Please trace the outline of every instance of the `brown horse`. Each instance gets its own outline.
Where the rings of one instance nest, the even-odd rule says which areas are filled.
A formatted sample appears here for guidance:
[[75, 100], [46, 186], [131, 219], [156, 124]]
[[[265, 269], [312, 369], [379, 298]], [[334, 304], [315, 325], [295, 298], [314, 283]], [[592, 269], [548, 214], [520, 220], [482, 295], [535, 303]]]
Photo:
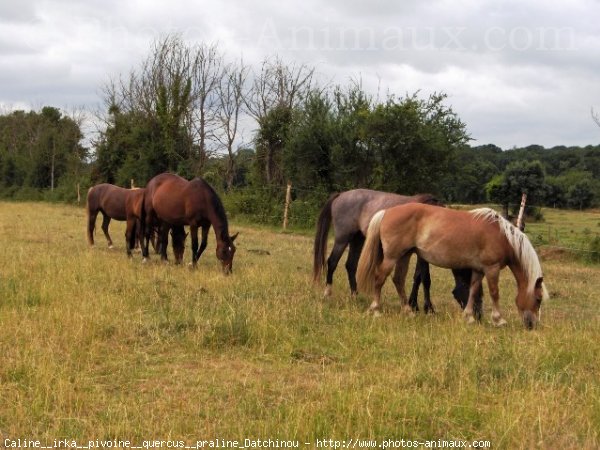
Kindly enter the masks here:
[[[128, 192], [125, 198], [126, 222], [126, 242], [127, 254], [130, 258], [134, 248], [138, 240], [143, 243], [141, 228], [142, 207], [144, 199], [145, 188], [138, 188]], [[173, 252], [175, 257], [176, 264], [182, 263], [185, 247], [185, 240], [187, 235], [184, 230], [183, 226], [173, 226], [171, 230]], [[152, 243], [155, 251], [160, 252], [163, 260], [167, 260], [166, 254], [168, 242], [168, 236], [169, 226], [164, 226], [156, 233], [152, 232]], [[158, 234], [157, 241], [153, 238]]]
[[87, 232], [88, 242], [90, 246], [94, 246], [94, 234], [96, 219], [99, 212], [102, 213], [103, 219], [101, 227], [107, 240], [109, 248], [113, 248], [113, 243], [108, 230], [111, 219], [122, 221], [126, 221], [126, 199], [129, 194], [137, 191], [131, 190], [110, 184], [104, 183], [92, 187], [88, 190], [87, 199], [87, 215], [88, 219], [87, 228]]
[[493, 210], [485, 208], [468, 211], [459, 211], [422, 204], [408, 204], [381, 211], [374, 215], [369, 225], [364, 248], [359, 261], [357, 274], [359, 289], [363, 292], [375, 295], [369, 310], [378, 311], [382, 285], [393, 268], [399, 264], [400, 276], [394, 281], [406, 308], [407, 302], [404, 286], [410, 255], [414, 252], [432, 264], [447, 268], [472, 268], [471, 288], [464, 315], [470, 323], [474, 321], [473, 308], [475, 293], [481, 286], [482, 278], [486, 277], [492, 302], [492, 322], [499, 327], [507, 323], [500, 314], [498, 282], [501, 269], [508, 265], [516, 280], [518, 289], [516, 303], [525, 326], [530, 329], [537, 323], [542, 299], [547, 298], [547, 292], [543, 282], [542, 270], [536, 253], [527, 236]]
[[[173, 174], [163, 173], [150, 180], [146, 187], [142, 211], [142, 225], [145, 230], [146, 243], [142, 248], [145, 261], [148, 257], [148, 247], [149, 233], [153, 226], [165, 224], [171, 227], [181, 227], [189, 224], [192, 241], [192, 263], [194, 267], [207, 245], [208, 232], [212, 224], [215, 233], [217, 244], [216, 255], [221, 262], [224, 273], [229, 274], [232, 270], [232, 263], [236, 248], [234, 244], [237, 233], [230, 237], [226, 214], [221, 201], [216, 193], [210, 185], [200, 178], [196, 178], [190, 181]], [[202, 228], [202, 242], [198, 248], [198, 228]]]
[[[326, 279], [325, 296], [331, 296], [333, 274], [344, 251], [349, 246], [348, 258], [345, 265], [352, 295], [357, 292], [356, 269], [370, 220], [377, 211], [406, 203], [415, 203], [440, 204], [431, 194], [421, 194], [413, 196], [406, 196], [386, 192], [364, 189], [355, 189], [332, 195], [323, 207], [319, 215], [314, 243], [313, 279], [316, 284], [320, 281], [323, 268], [327, 268]], [[431, 282], [428, 263], [418, 257], [409, 304], [413, 310], [418, 311], [417, 296], [420, 283], [424, 285], [425, 302], [424, 306], [425, 312], [435, 312], [429, 296]], [[466, 306], [471, 275], [470, 269], [453, 271], [456, 283], [453, 295], [463, 309]], [[329, 257], [325, 260], [329, 227], [333, 225], [335, 235], [333, 248]], [[479, 292], [475, 304], [475, 314], [479, 320], [481, 314], [481, 292]]]

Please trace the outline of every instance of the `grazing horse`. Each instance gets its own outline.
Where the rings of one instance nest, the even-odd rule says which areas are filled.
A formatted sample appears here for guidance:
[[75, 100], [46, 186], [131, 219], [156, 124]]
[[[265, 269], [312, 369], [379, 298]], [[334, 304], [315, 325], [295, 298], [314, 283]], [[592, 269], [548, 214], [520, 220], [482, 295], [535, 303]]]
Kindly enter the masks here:
[[[151, 230], [153, 226], [165, 224], [170, 227], [181, 227], [189, 225], [192, 242], [192, 266], [196, 266], [197, 262], [207, 245], [208, 232], [212, 224], [215, 233], [217, 244], [216, 255], [221, 262], [224, 273], [231, 273], [234, 254], [236, 249], [234, 243], [237, 233], [231, 237], [229, 233], [227, 217], [221, 201], [212, 187], [201, 178], [196, 178], [190, 181], [173, 174], [163, 173], [152, 178], [147, 184], [143, 203], [141, 224], [145, 230], [145, 244], [142, 249], [144, 260], [148, 259], [148, 242]], [[202, 241], [198, 248], [198, 228], [202, 228]]]
[[87, 232], [88, 242], [90, 246], [94, 246], [94, 233], [96, 218], [99, 212], [102, 213], [103, 219], [101, 227], [107, 240], [109, 248], [113, 248], [113, 242], [109, 234], [108, 230], [111, 219], [122, 221], [126, 221], [126, 199], [129, 194], [137, 192], [137, 190], [131, 190], [110, 184], [104, 183], [93, 186], [89, 189], [87, 196], [87, 215], [88, 219], [87, 228]]
[[[334, 272], [341, 257], [348, 245], [349, 251], [346, 263], [346, 268], [351, 291], [353, 295], [357, 293], [356, 272], [357, 266], [370, 220], [377, 211], [406, 203], [416, 203], [439, 204], [437, 200], [429, 194], [424, 194], [413, 196], [404, 196], [392, 193], [363, 189], [356, 189], [332, 195], [323, 207], [319, 215], [314, 245], [313, 280], [319, 283], [323, 268], [327, 265], [325, 296], [330, 296]], [[431, 283], [428, 262], [418, 258], [414, 276], [414, 282], [409, 303], [413, 310], [418, 311], [417, 297], [419, 285], [423, 282], [425, 297], [424, 309], [427, 313], [435, 311], [430, 299], [430, 287]], [[456, 284], [453, 294], [463, 309], [466, 306], [471, 275], [470, 270], [453, 270]], [[329, 258], [325, 261], [328, 233], [332, 222], [335, 234], [334, 245]], [[481, 312], [481, 292], [478, 292], [475, 305], [476, 315], [479, 319]]]
[[[145, 189], [142, 188], [129, 191], [125, 199], [126, 223], [126, 241], [127, 255], [130, 257], [137, 241], [143, 242], [141, 229], [142, 207], [144, 199]], [[176, 264], [182, 263], [185, 247], [185, 240], [187, 235], [183, 226], [172, 226], [171, 231], [173, 252], [175, 257]], [[157, 242], [154, 242], [155, 232], [152, 233], [152, 239], [153, 246], [157, 252], [160, 252], [163, 260], [167, 260], [166, 254], [168, 242], [168, 235], [169, 227], [164, 225], [158, 232], [158, 237]]]
[[430, 263], [445, 268], [470, 268], [472, 272], [471, 285], [468, 302], [464, 310], [464, 316], [470, 322], [474, 321], [473, 308], [475, 294], [485, 276], [492, 301], [492, 323], [497, 326], [507, 324], [500, 313], [498, 282], [501, 269], [508, 266], [516, 279], [518, 290], [516, 304], [526, 327], [532, 329], [537, 322], [542, 300], [548, 297], [539, 260], [527, 236], [489, 207], [470, 211], [460, 211], [414, 203], [395, 207], [375, 213], [370, 223], [363, 251], [359, 261], [357, 274], [359, 290], [375, 296], [369, 310], [378, 311], [382, 284], [395, 266], [399, 277], [394, 277], [395, 284], [406, 307], [407, 300], [404, 286], [410, 255], [414, 252]]

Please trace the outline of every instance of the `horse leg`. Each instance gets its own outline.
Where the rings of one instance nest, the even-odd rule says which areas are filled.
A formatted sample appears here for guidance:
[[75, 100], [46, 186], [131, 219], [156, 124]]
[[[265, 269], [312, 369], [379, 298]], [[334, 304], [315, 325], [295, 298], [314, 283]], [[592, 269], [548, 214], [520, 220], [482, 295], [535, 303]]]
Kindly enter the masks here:
[[161, 260], [167, 263], [168, 259], [167, 253], [168, 245], [168, 238], [169, 226], [163, 223], [160, 227], [159, 232], [160, 248]]
[[137, 224], [137, 219], [128, 218], [126, 222], [126, 230], [125, 234], [126, 240], [126, 248], [128, 257], [132, 257], [132, 251], [136, 243], [139, 239], [139, 227], [135, 224]]
[[88, 243], [92, 248], [94, 245], [94, 234], [95, 224], [98, 212], [97, 210], [95, 211], [91, 211], [89, 212], [88, 221], [88, 226], [87, 233], [88, 239]]
[[483, 273], [478, 271], [473, 270], [472, 272], [469, 291], [469, 295], [467, 303], [463, 312], [463, 315], [466, 319], [468, 323], [472, 323], [476, 321], [475, 320], [473, 313], [474, 300], [477, 292], [481, 290], [481, 285], [483, 277]]
[[327, 260], [327, 266], [326, 287], [324, 292], [324, 296], [327, 297], [331, 296], [332, 287], [333, 275], [337, 267], [339, 261], [348, 244], [348, 240], [343, 240], [336, 238], [333, 248], [329, 257]]
[[357, 293], [357, 289], [356, 274], [358, 262], [361, 253], [365, 238], [361, 233], [357, 233], [349, 243], [349, 251], [347, 260], [345, 265], [347, 273], [351, 291], [351, 295], [356, 297]]
[[417, 257], [417, 259], [413, 281], [413, 285], [409, 301], [412, 311], [419, 311], [418, 302], [418, 290], [421, 283], [423, 284], [424, 294], [424, 310], [426, 314], [431, 313], [436, 313], [431, 300], [430, 294], [431, 282], [429, 263], [421, 257]]
[[409, 300], [409, 305], [412, 311], [417, 312], [419, 311], [418, 300], [418, 291], [423, 278], [422, 275], [422, 269], [419, 263], [420, 259], [421, 258], [417, 258], [417, 263], [413, 277], [413, 284], [410, 295]]
[[192, 266], [195, 267], [197, 263], [198, 243], [198, 226], [196, 225], [190, 225], [190, 232], [192, 244]]
[[[469, 289], [472, 273], [472, 269], [454, 269], [452, 270], [455, 280], [455, 287], [452, 292], [455, 299], [464, 310], [468, 301], [469, 293]], [[481, 321], [482, 313], [482, 302], [483, 290], [481, 286], [475, 296], [473, 308], [475, 320]]]
[[502, 316], [499, 307], [499, 286], [498, 288], [500, 268], [496, 266], [486, 268], [485, 275], [488, 284], [488, 288], [492, 302], [492, 323], [498, 327], [503, 326], [507, 324], [506, 320]]
[[102, 225], [101, 227], [103, 231], [108, 242], [108, 246], [109, 248], [113, 248], [113, 243], [108, 231], [111, 218], [103, 212], [103, 220]]
[[206, 248], [207, 246], [207, 242], [208, 234], [210, 227], [210, 225], [206, 226], [202, 226], [201, 231], [201, 239], [200, 246], [197, 253], [196, 258], [196, 262], [197, 262]]
[[[381, 291], [384, 283], [387, 278], [396, 265], [396, 261], [390, 258], [384, 257], [383, 261], [379, 265], [375, 271], [374, 278], [374, 299], [369, 307], [368, 312], [372, 312], [376, 316], [380, 315], [380, 309]], [[406, 305], [406, 297], [404, 293], [404, 302]]]
[[405, 284], [408, 271], [411, 254], [407, 253], [398, 260], [395, 265], [395, 271], [393, 277], [393, 282], [400, 298], [402, 302], [402, 308], [407, 312], [413, 312], [411, 307], [405, 291]]

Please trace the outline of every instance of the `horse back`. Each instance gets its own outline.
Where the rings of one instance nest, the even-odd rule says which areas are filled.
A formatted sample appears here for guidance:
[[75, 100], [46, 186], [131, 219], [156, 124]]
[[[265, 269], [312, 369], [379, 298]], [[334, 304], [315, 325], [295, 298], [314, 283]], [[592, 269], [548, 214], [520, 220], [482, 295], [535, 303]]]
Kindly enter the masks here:
[[505, 265], [511, 252], [506, 239], [499, 229], [496, 223], [478, 220], [469, 212], [418, 203], [411, 203], [388, 209], [381, 224], [381, 237], [389, 247], [400, 253], [413, 248], [429, 262], [444, 267], [467, 267], [479, 269], [491, 264]]
[[144, 198], [145, 188], [138, 188], [127, 192], [125, 203], [126, 211], [126, 217], [140, 219], [142, 212], [142, 205]]
[[369, 223], [376, 212], [393, 207], [410, 203], [423, 203], [435, 205], [439, 204], [438, 200], [430, 194], [420, 194], [413, 196], [405, 196], [398, 194], [365, 189], [356, 189], [341, 193], [334, 201], [332, 208], [332, 214], [337, 236], [339, 229], [351, 235], [359, 231], [366, 235]]
[[94, 212], [101, 211], [113, 219], [118, 220], [126, 220], [125, 200], [129, 191], [129, 190], [121, 187], [106, 183], [93, 186], [89, 189], [87, 198], [88, 210]]

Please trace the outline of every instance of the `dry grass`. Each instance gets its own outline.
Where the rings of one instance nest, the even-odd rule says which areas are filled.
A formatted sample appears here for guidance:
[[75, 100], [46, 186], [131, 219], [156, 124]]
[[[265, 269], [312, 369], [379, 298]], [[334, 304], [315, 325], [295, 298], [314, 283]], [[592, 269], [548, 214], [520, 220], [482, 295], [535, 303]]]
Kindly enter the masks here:
[[161, 264], [156, 257], [145, 267], [137, 254], [131, 261], [125, 256], [123, 223], [110, 224], [116, 249], [108, 250], [101, 232], [96, 234], [96, 249], [86, 247], [84, 209], [35, 203], [0, 203], [0, 437], [34, 438], [49, 442], [55, 439], [182, 439], [191, 442], [201, 438], [273, 438], [311, 440], [322, 438], [487, 439], [497, 448], [596, 448], [600, 446], [600, 390], [597, 367], [600, 359], [599, 268], [548, 258], [542, 262], [552, 298], [544, 307], [542, 327], [531, 333], [521, 327], [512, 299], [516, 290], [508, 270], [501, 276], [501, 303], [510, 325], [502, 329], [492, 328], [486, 315], [483, 325], [465, 326], [452, 299], [449, 271], [433, 270], [433, 297], [438, 313], [434, 316], [407, 317], [401, 313], [391, 286], [386, 286], [383, 317], [376, 319], [364, 315], [368, 299], [349, 300], [343, 264], [336, 274], [333, 299], [326, 302], [311, 284], [311, 238], [233, 225], [232, 231], [241, 231], [232, 277], [222, 276], [215, 257], [213, 235], [197, 270]]

